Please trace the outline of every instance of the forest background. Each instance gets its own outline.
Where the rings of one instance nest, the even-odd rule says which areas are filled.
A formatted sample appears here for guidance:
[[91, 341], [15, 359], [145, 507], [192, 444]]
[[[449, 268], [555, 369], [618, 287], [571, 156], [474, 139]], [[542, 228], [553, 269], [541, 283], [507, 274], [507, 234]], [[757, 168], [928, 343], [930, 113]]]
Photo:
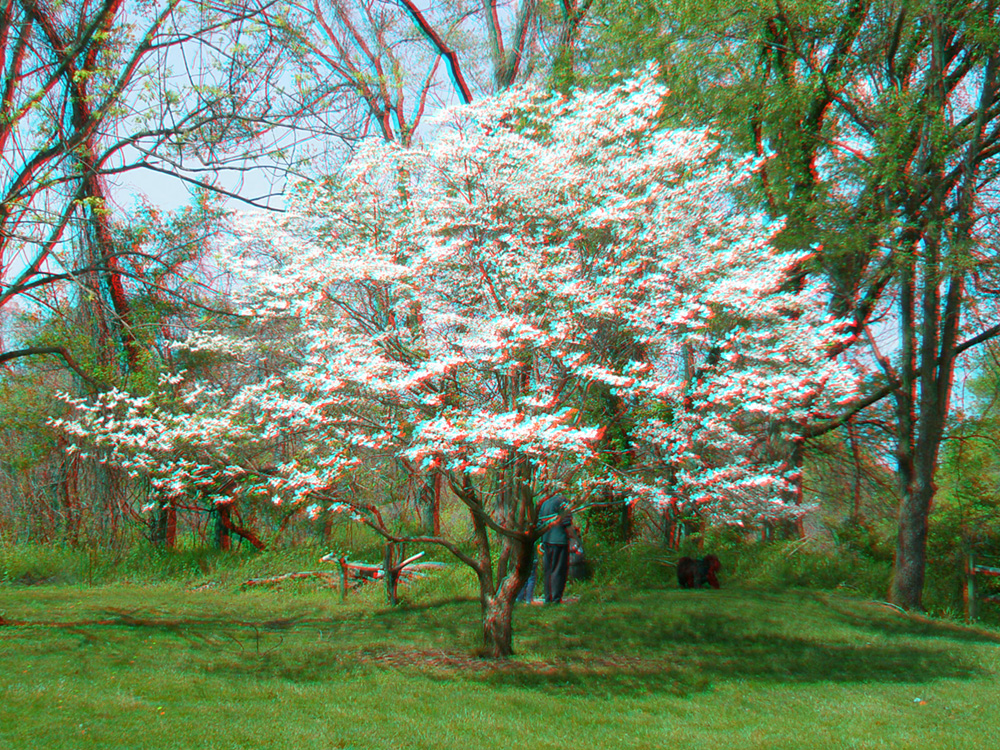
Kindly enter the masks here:
[[[332, 544], [347, 522], [362, 522], [375, 539], [441, 545], [475, 570], [483, 603], [485, 639], [497, 656], [510, 652], [509, 604], [526, 569], [525, 552], [538, 532], [535, 503], [557, 487], [570, 488], [588, 534], [603, 544], [639, 543], [746, 551], [751, 540], [790, 540], [797, 556], [859, 563], [885, 574], [869, 585], [905, 609], [959, 610], [964, 561], [997, 555], [996, 366], [991, 343], [998, 333], [994, 191], [1000, 126], [996, 2], [679, 3], [543, 2], [419, 5], [409, 2], [228, 3], [10, 2], [3, 4], [3, 78], [0, 329], [3, 334], [0, 481], [0, 534], [5, 545], [40, 543], [116, 551], [176, 546]], [[654, 421], [680, 424], [680, 412], [651, 412], [610, 375], [590, 376], [571, 418], [592, 464], [540, 470], [544, 459], [503, 436], [478, 475], [369, 442], [310, 496], [296, 496], [293, 463], [309, 436], [263, 433], [221, 455], [179, 436], [154, 466], [137, 467], [105, 429], [66, 430], [81, 405], [150, 397], [166, 384], [232, 397], [308, 364], [296, 318], [248, 316], [236, 305], [240, 279], [215, 259], [237, 234], [234, 205], [290, 210], [294, 197], [341, 189], [346, 167], [369, 140], [391, 145], [399, 163], [439, 138], [430, 114], [532, 85], [558, 98], [579, 90], [613, 92], [623, 79], [668, 89], [634, 142], [664, 133], [707, 130], [722, 148], [698, 157], [706, 170], [745, 154], [757, 157], [752, 176], [729, 189], [730, 209], [776, 222], [770, 245], [798, 262], [777, 266], [786, 276], [772, 292], [794, 296], [822, 284], [823, 309], [787, 310], [781, 325], [815, 313], [841, 322], [818, 361], [849, 363], [862, 373], [852, 397], [802, 395], [789, 414], [731, 418], [724, 441], [659, 450], [643, 431]], [[674, 349], [679, 394], [712, 380], [724, 343], [754, 330], [752, 318], [718, 316], [698, 345]], [[761, 496], [724, 484], [713, 494], [680, 491], [694, 454], [717, 477], [735, 464], [771, 478]], [[191, 201], [177, 212], [163, 209], [154, 195], [129, 205], [117, 185], [139, 170], [191, 186]], [[265, 343], [247, 370], [230, 351], [177, 345], [206, 330]], [[508, 414], [523, 413], [541, 369], [510, 367], [501, 386]], [[644, 361], [640, 339], [588, 332], [619, 365]], [[639, 474], [666, 493], [642, 493], [633, 485], [598, 478]], [[402, 425], [404, 404], [381, 401], [380, 416]], [[187, 461], [183, 482], [168, 493], [157, 480], [176, 475], [176, 460]], [[565, 438], [545, 456], [580, 454]], [[956, 372], [971, 395], [955, 405]], [[414, 323], [403, 319], [393, 331], [413, 335]], [[649, 60], [652, 78], [629, 78]], [[197, 397], [172, 403], [178, 415]]]

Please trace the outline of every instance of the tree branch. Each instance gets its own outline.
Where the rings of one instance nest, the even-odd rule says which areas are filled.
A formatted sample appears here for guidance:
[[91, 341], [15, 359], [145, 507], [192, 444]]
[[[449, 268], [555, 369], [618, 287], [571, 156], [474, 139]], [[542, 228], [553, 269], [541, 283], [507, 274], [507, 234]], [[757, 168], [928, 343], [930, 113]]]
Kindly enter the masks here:
[[471, 103], [473, 98], [463, 74], [455, 51], [449, 47], [437, 32], [429, 23], [425, 17], [412, 0], [399, 0], [417, 24], [426, 37], [440, 54], [446, 59], [453, 82], [464, 104]]
[[78, 363], [65, 347], [57, 346], [38, 346], [0, 353], [0, 364], [16, 358], [39, 355], [55, 355], [60, 357], [70, 369], [74, 371], [79, 377], [98, 391], [107, 390], [107, 385], [89, 375]]

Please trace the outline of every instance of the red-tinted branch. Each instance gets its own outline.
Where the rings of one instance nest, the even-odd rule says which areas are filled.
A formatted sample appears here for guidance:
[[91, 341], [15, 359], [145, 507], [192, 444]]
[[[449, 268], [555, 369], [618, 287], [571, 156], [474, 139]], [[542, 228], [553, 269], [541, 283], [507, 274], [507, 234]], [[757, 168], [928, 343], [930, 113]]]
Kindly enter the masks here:
[[437, 32], [428, 22], [421, 11], [417, 8], [412, 0], [400, 0], [413, 19], [438, 52], [446, 58], [452, 79], [465, 105], [472, 102], [472, 96], [470, 90], [461, 71], [457, 55], [445, 42]]
[[220, 512], [217, 516], [222, 526], [232, 533], [234, 533], [250, 542], [256, 548], [262, 550], [266, 549], [266, 544], [260, 540], [252, 530], [239, 526], [233, 522], [229, 514]]

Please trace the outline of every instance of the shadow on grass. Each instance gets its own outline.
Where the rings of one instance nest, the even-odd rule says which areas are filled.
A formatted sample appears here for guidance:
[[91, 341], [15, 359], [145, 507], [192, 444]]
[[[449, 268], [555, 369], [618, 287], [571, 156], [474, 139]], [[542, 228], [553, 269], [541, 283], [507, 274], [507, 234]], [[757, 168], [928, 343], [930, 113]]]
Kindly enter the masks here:
[[958, 641], [993, 643], [1000, 639], [993, 633], [969, 631], [955, 624], [911, 621], [873, 611], [853, 613], [788, 601], [788, 597], [739, 594], [727, 597], [707, 592], [690, 595], [676, 593], [657, 602], [658, 597], [616, 598], [605, 602], [526, 617], [520, 641], [534, 652], [562, 654], [569, 664], [611, 651], [631, 655], [647, 664], [662, 664], [672, 684], [698, 686], [721, 680], [751, 679], [784, 683], [835, 682], [884, 682], [917, 683], [944, 678], [965, 679], [990, 674]]
[[1000, 633], [975, 626], [935, 619], [916, 613], [909, 613], [897, 610], [888, 604], [876, 602], [861, 602], [833, 597], [816, 593], [812, 597], [838, 616], [844, 624], [883, 636], [910, 636], [924, 638], [942, 638], [971, 643], [1000, 644]]
[[[598, 695], [661, 692], [682, 695], [702, 691], [714, 682], [745, 679], [778, 683], [843, 682], [921, 683], [942, 678], [973, 678], [988, 674], [968, 652], [940, 639], [957, 635], [944, 625], [900, 622], [878, 612], [841, 612], [833, 608], [805, 610], [809, 603], [791, 603], [787, 597], [741, 594], [728, 599], [707, 593], [664, 600], [660, 594], [558, 608], [520, 607], [515, 614], [515, 659], [507, 663], [478, 659], [471, 654], [480, 640], [479, 603], [468, 599], [441, 601], [423, 606], [380, 611], [365, 618], [348, 642], [340, 638], [341, 658], [317, 655], [323, 668], [282, 657], [236, 662], [229, 667], [238, 671], [256, 671], [291, 680], [330, 679], [331, 673], [348, 669], [392, 669], [441, 681], [471, 681], [493, 685]], [[875, 631], [904, 638], [872, 639]], [[338, 649], [337, 638], [328, 645]]]
[[137, 643], [149, 652], [150, 665], [157, 658], [175, 659], [176, 670], [253, 680], [275, 679], [297, 683], [321, 683], [388, 670], [431, 680], [591, 695], [667, 693], [681, 695], [699, 692], [718, 681], [748, 680], [778, 683], [845, 682], [921, 683], [944, 678], [961, 679], [989, 675], [968, 646], [1000, 640], [996, 634], [938, 622], [913, 620], [862, 602], [815, 597], [799, 599], [748, 592], [694, 592], [689, 594], [646, 592], [554, 608], [518, 607], [514, 616], [516, 659], [502, 663], [472, 656], [481, 639], [480, 608], [476, 600], [456, 599], [375, 612], [341, 611], [330, 617], [250, 620], [132, 616], [119, 610], [93, 621], [41, 626], [68, 647], [71, 643], [103, 650], [112, 662], [133, 658]]

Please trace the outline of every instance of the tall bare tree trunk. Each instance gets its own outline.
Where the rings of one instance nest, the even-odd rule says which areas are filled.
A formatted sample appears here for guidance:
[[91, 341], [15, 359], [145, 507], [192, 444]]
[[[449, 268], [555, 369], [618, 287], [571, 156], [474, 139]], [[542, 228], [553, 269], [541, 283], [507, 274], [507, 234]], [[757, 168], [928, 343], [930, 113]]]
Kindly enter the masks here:
[[442, 487], [442, 478], [439, 472], [432, 474], [422, 474], [416, 478], [421, 482], [416, 504], [419, 524], [422, 532], [436, 536], [440, 535], [440, 503]]
[[151, 532], [151, 540], [154, 545], [161, 545], [167, 548], [174, 548], [176, 544], [176, 537], [177, 521], [176, 506], [173, 500], [161, 500], [158, 505]]

